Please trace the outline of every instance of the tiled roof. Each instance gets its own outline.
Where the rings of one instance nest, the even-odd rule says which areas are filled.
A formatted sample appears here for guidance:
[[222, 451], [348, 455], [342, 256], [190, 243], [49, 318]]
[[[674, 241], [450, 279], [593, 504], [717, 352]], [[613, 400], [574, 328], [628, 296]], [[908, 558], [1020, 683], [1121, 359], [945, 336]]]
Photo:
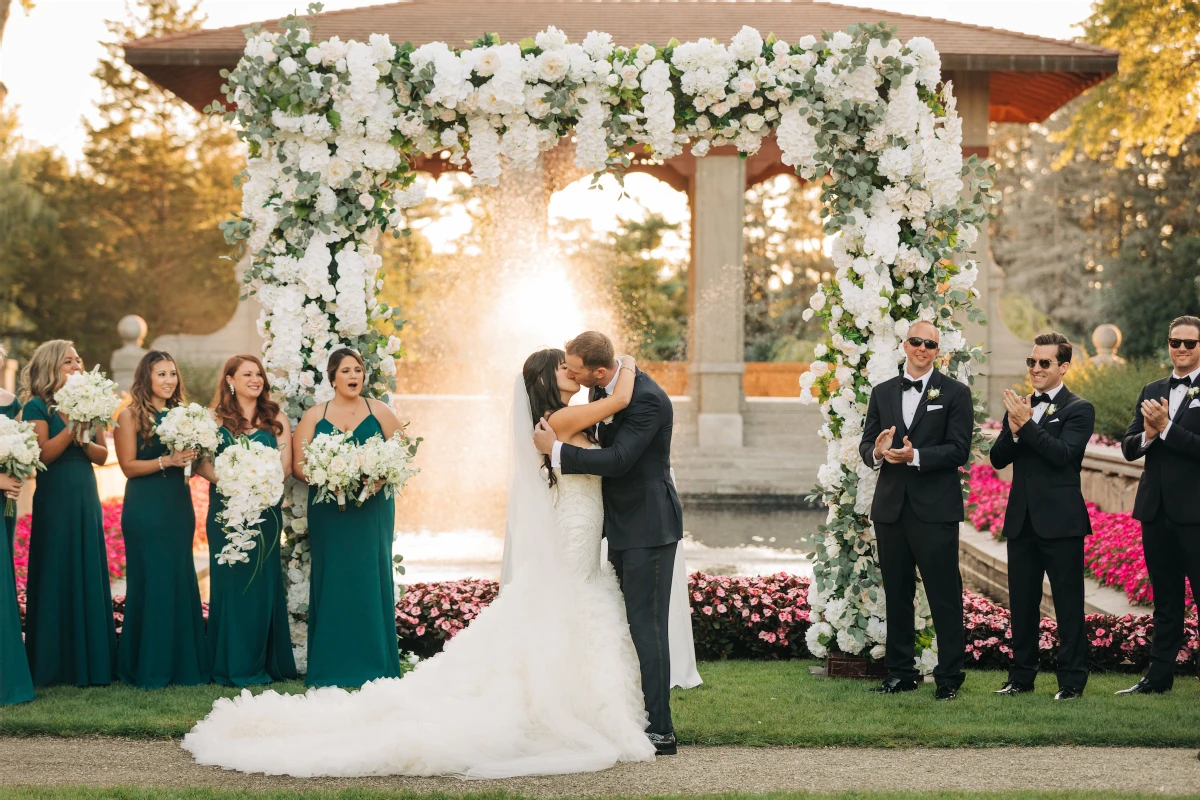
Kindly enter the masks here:
[[[405, 0], [396, 3], [322, 13], [316, 18], [316, 38], [366, 39], [371, 33], [389, 33], [393, 42], [445, 41], [455, 47], [486, 32], [496, 32], [504, 41], [516, 41], [554, 24], [578, 42], [591, 30], [608, 31], [620, 44], [665, 43], [672, 37], [684, 41], [713, 36], [726, 42], [744, 24], [791, 42], [803, 35], [845, 29], [849, 24], [884, 22], [895, 26], [901, 39], [922, 35], [932, 40], [942, 55], [944, 69], [1021, 73], [1017, 83], [1030, 83], [1035, 96], [1024, 110], [1009, 97], [1005, 100], [1006, 120], [1041, 119], [1067, 100], [1116, 71], [1117, 53], [1104, 48], [944, 20], [807, 0], [757, 2], [742, 0], [682, 0], [663, 2], [636, 0]], [[134, 41], [125, 45], [127, 61], [198, 108], [219, 97], [219, 68], [233, 68], [244, 46], [243, 25]], [[1050, 72], [1059, 77], [1043, 88], [1039, 77], [1049, 77]], [[277, 19], [263, 24], [274, 30]]]

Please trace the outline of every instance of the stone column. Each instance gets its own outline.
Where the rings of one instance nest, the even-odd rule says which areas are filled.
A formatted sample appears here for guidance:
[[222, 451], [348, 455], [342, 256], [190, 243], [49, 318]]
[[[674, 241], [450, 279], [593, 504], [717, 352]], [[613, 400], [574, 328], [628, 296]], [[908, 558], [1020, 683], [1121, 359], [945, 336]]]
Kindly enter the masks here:
[[[965, 257], [976, 260], [979, 270], [976, 286], [981, 295], [977, 303], [986, 316], [987, 326], [969, 322], [965, 332], [971, 345], [982, 344], [988, 360], [979, 367], [975, 388], [987, 402], [991, 415], [998, 416], [1003, 413], [1002, 395], [1004, 390], [1021, 381], [1027, 373], [1024, 363], [1031, 345], [1010, 332], [1001, 320], [999, 303], [1004, 287], [1004, 272], [993, 260], [989, 242], [989, 224], [984, 223], [973, 248]], [[963, 124], [963, 156], [978, 155], [980, 159], [987, 158], [989, 151], [989, 73], [984, 71], [962, 71], [945, 74], [945, 78], [952, 81], [958, 111]]]
[[690, 276], [691, 315], [689, 321], [690, 393], [697, 412], [699, 447], [707, 450], [743, 447], [742, 378], [744, 371], [744, 286], [743, 243], [745, 164], [737, 155], [709, 155], [697, 160], [691, 195], [692, 262]]

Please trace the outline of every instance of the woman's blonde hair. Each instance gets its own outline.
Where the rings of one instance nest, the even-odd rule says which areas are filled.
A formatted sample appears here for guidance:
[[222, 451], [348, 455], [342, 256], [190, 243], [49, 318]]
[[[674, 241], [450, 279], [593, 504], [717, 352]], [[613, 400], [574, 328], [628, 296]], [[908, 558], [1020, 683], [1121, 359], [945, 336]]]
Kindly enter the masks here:
[[49, 340], [38, 346], [22, 371], [20, 383], [19, 398], [24, 405], [34, 398], [41, 398], [49, 408], [53, 403], [53, 396], [59, 385], [62, 363], [68, 352], [75, 345], [70, 340]]

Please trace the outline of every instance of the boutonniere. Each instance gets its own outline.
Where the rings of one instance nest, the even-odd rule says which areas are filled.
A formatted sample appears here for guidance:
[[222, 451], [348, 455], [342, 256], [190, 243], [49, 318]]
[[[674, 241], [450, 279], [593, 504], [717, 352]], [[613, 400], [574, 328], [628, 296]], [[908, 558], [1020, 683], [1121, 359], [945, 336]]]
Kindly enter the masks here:
[[1189, 399], [1193, 399], [1200, 395], [1200, 386], [1193, 386], [1187, 391], [1186, 396]]
[[927, 393], [927, 399], [931, 401], [937, 399], [941, 394], [940, 390], [935, 388], [930, 388]]
[[1058, 409], [1057, 405], [1052, 403], [1048, 407], [1046, 412], [1046, 416], [1051, 416], [1056, 413]]
[[613, 415], [610, 415], [604, 419], [601, 424], [608, 425], [612, 423], [614, 418]]

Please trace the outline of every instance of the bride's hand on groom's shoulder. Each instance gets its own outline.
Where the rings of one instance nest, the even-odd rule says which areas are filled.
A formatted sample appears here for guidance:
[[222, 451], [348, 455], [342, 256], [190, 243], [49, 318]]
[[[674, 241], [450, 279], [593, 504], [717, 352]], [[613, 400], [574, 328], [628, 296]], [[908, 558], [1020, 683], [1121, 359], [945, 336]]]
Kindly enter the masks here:
[[545, 419], [539, 421], [535, 429], [533, 438], [535, 446], [539, 452], [548, 455], [552, 453], [554, 444], [557, 440], [557, 435]]

